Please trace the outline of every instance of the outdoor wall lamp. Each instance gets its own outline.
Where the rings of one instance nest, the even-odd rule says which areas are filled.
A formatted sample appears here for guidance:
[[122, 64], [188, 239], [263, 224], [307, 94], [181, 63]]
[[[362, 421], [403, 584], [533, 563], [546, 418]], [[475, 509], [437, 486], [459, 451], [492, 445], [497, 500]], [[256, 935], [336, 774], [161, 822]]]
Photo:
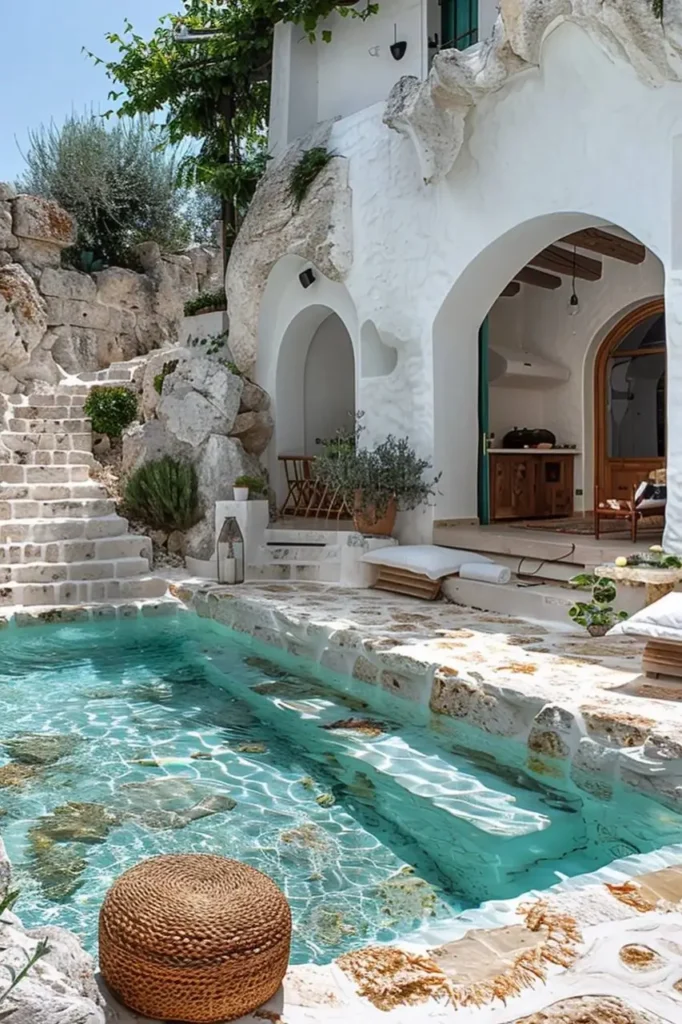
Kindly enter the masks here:
[[405, 40], [399, 41], [397, 39], [397, 25], [394, 24], [394, 41], [389, 48], [394, 59], [398, 61], [402, 59], [405, 54], [407, 46], [407, 42]]
[[301, 284], [304, 289], [309, 287], [313, 284], [316, 279], [314, 272], [311, 268], [308, 268], [299, 274], [299, 280]]

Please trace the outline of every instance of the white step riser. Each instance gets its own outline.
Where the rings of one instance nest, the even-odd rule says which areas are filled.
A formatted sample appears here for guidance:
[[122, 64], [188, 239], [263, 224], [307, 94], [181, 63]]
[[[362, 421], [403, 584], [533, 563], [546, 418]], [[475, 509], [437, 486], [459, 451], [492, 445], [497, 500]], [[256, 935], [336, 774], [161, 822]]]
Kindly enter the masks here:
[[67, 582], [47, 584], [8, 584], [0, 587], [0, 606], [27, 606], [83, 604], [114, 600], [138, 600], [147, 598], [162, 597], [166, 592], [167, 586], [166, 581], [156, 577], [142, 576], [133, 579], [111, 580], [101, 580], [85, 582]]
[[90, 371], [79, 374], [80, 380], [97, 385], [104, 385], [108, 384], [117, 385], [131, 383], [133, 378], [132, 372], [128, 370], [116, 370], [109, 369], [101, 371]]
[[91, 431], [91, 421], [87, 418], [67, 418], [62, 419], [54, 418], [38, 418], [34, 419], [10, 418], [7, 429], [11, 432], [31, 435], [36, 434], [87, 433]]
[[[66, 404], [51, 406], [20, 405], [14, 406], [12, 410], [15, 417], [25, 421], [45, 421], [49, 420], [60, 421], [76, 419], [80, 420], [87, 419], [84, 414], [83, 402], [79, 400], [77, 404]], [[14, 420], [10, 419], [7, 429], [17, 429], [10, 425]]]
[[150, 568], [147, 558], [132, 558], [115, 560], [63, 563], [30, 563], [25, 565], [7, 566], [0, 566], [0, 583], [38, 584], [72, 581], [84, 581], [126, 579], [148, 573]]
[[92, 432], [70, 433], [66, 432], [54, 433], [39, 433], [31, 434], [7, 431], [0, 434], [0, 443], [10, 451], [21, 453], [31, 453], [38, 450], [57, 451], [70, 451], [91, 452], [92, 446]]
[[[46, 417], [59, 418], [55, 408], [67, 408], [70, 416], [77, 415], [71, 411], [75, 408], [83, 408], [89, 388], [82, 395], [71, 391], [58, 393], [42, 394], [35, 392], [29, 395], [8, 396], [8, 405], [13, 409], [22, 410], [18, 415], [28, 418], [39, 418]], [[29, 409], [36, 410], [36, 417], [27, 411]]]
[[19, 500], [8, 502], [0, 502], [0, 520], [7, 519], [19, 520], [24, 519], [82, 518], [102, 517], [115, 514], [116, 509], [115, 502], [111, 499], [106, 498], [102, 499], [95, 498], [82, 500], [34, 501]]
[[340, 565], [340, 546], [335, 544], [321, 546], [292, 545], [272, 546], [261, 546], [260, 551], [260, 559], [263, 564], [318, 564], [322, 562], [335, 562]]
[[119, 537], [127, 532], [128, 524], [126, 519], [116, 516], [109, 516], [104, 518], [84, 519], [62, 519], [44, 522], [4, 522], [0, 519], [0, 544], [30, 542], [35, 544], [74, 540], [90, 540]]
[[[352, 528], [344, 529], [337, 529], [333, 527], [327, 530], [317, 530], [313, 525], [310, 529], [306, 528], [296, 529], [270, 528], [266, 529], [264, 539], [266, 543], [280, 546], [301, 545], [305, 543], [324, 545], [347, 545], [353, 536], [359, 536]], [[314, 523], [315, 519], [308, 522]]]
[[152, 544], [150, 538], [136, 535], [125, 534], [121, 536], [98, 540], [79, 540], [43, 543], [30, 543], [4, 544], [0, 545], [0, 565], [20, 565], [39, 562], [52, 564], [142, 558], [151, 563], [152, 553]]
[[286, 581], [338, 583], [340, 578], [340, 563], [299, 564], [295, 563], [267, 563], [269, 564], [248, 567], [247, 574], [248, 581]]
[[[39, 450], [28, 452], [11, 452], [9, 465], [40, 466], [67, 466], [96, 467], [96, 461], [90, 451], [58, 451]], [[0, 438], [0, 447], [3, 442]]]
[[87, 483], [90, 479], [89, 467], [85, 465], [81, 466], [24, 466], [16, 464], [0, 466], [0, 491], [4, 485], [70, 484], [81, 483]]
[[0, 501], [29, 500], [27, 501], [101, 499], [107, 497], [107, 492], [102, 486], [94, 482], [76, 483], [0, 484]]

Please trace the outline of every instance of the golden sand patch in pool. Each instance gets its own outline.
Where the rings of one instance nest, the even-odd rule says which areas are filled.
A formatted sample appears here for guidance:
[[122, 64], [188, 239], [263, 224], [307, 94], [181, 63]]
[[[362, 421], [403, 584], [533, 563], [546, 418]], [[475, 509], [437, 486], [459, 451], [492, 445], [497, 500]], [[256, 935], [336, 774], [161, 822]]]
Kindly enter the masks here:
[[661, 956], [650, 948], [646, 946], [637, 944], [629, 944], [622, 947], [619, 952], [619, 958], [623, 964], [634, 970], [649, 970], [661, 966], [664, 962]]

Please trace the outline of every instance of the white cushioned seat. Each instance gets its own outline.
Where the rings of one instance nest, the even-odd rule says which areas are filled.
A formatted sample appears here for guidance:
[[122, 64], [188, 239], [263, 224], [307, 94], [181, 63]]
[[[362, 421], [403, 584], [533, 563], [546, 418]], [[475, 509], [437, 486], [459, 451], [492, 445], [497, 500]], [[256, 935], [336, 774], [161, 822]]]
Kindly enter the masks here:
[[423, 575], [432, 580], [437, 580], [458, 573], [460, 568], [464, 564], [481, 563], [488, 564], [492, 562], [491, 558], [471, 552], [432, 545], [407, 545], [380, 548], [362, 555], [362, 561], [376, 566], [388, 566]]
[[682, 593], [672, 592], [661, 599], [637, 612], [629, 618], [616, 624], [609, 632], [608, 636], [619, 635], [628, 635], [641, 637], [650, 640], [676, 641], [682, 643]]

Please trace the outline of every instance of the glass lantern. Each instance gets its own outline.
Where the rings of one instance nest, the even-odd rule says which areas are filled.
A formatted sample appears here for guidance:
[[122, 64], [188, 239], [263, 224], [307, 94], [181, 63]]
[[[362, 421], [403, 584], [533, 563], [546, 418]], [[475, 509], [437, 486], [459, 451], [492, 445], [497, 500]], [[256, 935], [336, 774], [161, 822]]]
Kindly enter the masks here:
[[217, 544], [217, 561], [218, 583], [235, 584], [243, 583], [245, 576], [244, 553], [244, 539], [236, 517], [226, 517], [219, 533]]

